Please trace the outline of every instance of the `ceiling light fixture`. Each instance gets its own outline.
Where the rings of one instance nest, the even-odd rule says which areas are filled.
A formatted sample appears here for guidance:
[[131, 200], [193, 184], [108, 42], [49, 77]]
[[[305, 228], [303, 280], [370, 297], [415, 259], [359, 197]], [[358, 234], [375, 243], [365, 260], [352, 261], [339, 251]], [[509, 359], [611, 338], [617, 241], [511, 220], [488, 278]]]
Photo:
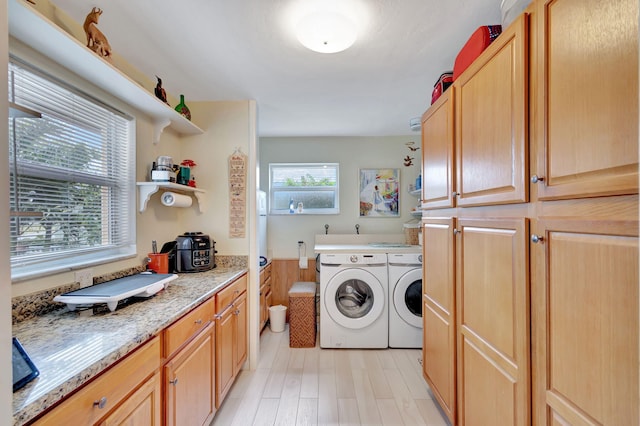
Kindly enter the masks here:
[[321, 53], [335, 53], [346, 50], [354, 43], [357, 37], [357, 30], [355, 24], [348, 18], [338, 13], [325, 11], [327, 12], [315, 12], [304, 17], [298, 24], [296, 30], [298, 40], [306, 47], [311, 50]]

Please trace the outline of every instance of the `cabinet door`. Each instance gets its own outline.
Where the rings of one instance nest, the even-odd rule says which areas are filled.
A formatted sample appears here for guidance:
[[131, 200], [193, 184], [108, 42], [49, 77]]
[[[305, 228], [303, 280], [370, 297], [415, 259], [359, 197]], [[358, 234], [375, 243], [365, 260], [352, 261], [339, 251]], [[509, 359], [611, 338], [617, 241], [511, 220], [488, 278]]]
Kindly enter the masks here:
[[159, 371], [150, 378], [105, 419], [100, 424], [100, 426], [122, 426], [126, 425], [145, 426], [158, 426], [162, 425], [161, 388], [161, 379]]
[[198, 337], [175, 355], [165, 366], [166, 412], [166, 424], [170, 426], [193, 425], [208, 425], [216, 411], [214, 372], [215, 342], [215, 327], [213, 323], [209, 324]]
[[263, 284], [260, 288], [260, 329], [262, 329], [266, 324], [266, 323], [268, 316], [268, 308], [266, 304], [266, 300], [267, 286]]
[[247, 297], [245, 291], [234, 303], [234, 364], [233, 375], [236, 376], [240, 370], [247, 357], [247, 330], [248, 320]]
[[560, 220], [540, 220], [532, 226], [532, 233], [541, 237], [538, 244], [532, 244], [532, 259], [535, 266], [532, 270], [534, 353], [534, 420], [536, 425], [578, 424], [583, 425], [639, 425], [640, 421], [638, 408], [639, 392], [638, 367], [639, 363], [638, 256], [638, 221]]
[[543, 199], [574, 198], [618, 194], [635, 194], [638, 190], [638, 0], [619, 0], [612, 2], [597, 0], [545, 0], [538, 3], [537, 16], [538, 53], [535, 59], [536, 80], [538, 88], [536, 96], [535, 139], [538, 163], [534, 173], [544, 179], [537, 184], [538, 198]]
[[230, 306], [221, 313], [216, 316], [216, 365], [216, 393], [217, 409], [221, 405], [233, 382], [234, 374], [234, 320], [235, 316], [233, 315], [234, 307]]
[[455, 349], [456, 345], [455, 304], [455, 273], [454, 218], [424, 219], [423, 228], [423, 340], [423, 374], [440, 405], [452, 424], [456, 425], [456, 364]]
[[530, 425], [529, 298], [528, 247], [528, 227], [526, 218], [508, 219], [468, 219], [460, 218], [456, 227], [458, 231], [456, 244], [457, 260], [456, 281], [458, 340], [457, 350], [458, 382], [458, 423], [481, 425]]
[[454, 190], [453, 180], [454, 176], [454, 94], [455, 87], [451, 85], [442, 95], [422, 116], [422, 177], [423, 181], [422, 190], [422, 207], [427, 209], [436, 208], [455, 207], [455, 200], [452, 194]]
[[528, 67], [528, 15], [523, 14], [512, 23], [476, 60], [454, 83], [455, 89], [456, 166], [457, 206], [463, 206], [528, 202], [528, 99], [527, 95]]

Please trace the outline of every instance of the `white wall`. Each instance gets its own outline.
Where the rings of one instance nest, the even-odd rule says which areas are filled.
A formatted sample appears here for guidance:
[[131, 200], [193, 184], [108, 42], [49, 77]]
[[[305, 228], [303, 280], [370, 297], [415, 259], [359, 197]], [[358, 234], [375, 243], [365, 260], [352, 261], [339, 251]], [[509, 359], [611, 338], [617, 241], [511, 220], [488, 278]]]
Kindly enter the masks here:
[[[0, 234], [4, 242], [4, 249], [0, 251], [0, 284], [0, 327], [0, 370], [6, 372], [0, 376], [0, 413], [12, 413], [12, 382], [10, 373], [12, 369], [11, 360], [11, 338], [12, 334], [11, 315], [11, 301], [10, 268], [8, 244], [9, 238], [9, 214], [8, 203], [2, 203], [3, 207], [0, 211]], [[0, 151], [8, 153], [8, 129], [7, 125], [8, 110], [6, 102], [0, 102]], [[7, 82], [8, 52], [8, 34], [0, 31], [0, 81]], [[8, 13], [6, 0], [0, 0], [0, 27], [7, 28]], [[0, 199], [5, 200], [9, 199], [9, 190], [8, 179], [0, 179]], [[6, 84], [1, 84], [0, 89], [0, 99], [6, 100], [8, 96]]]
[[[403, 233], [403, 223], [412, 220], [410, 209], [418, 204], [418, 198], [409, 194], [407, 190], [408, 184], [413, 183], [420, 172], [420, 151], [411, 152], [405, 144], [410, 141], [414, 142], [414, 147], [420, 147], [420, 134], [403, 136], [373, 137], [259, 138], [260, 158], [260, 175], [261, 189], [267, 190], [269, 182], [269, 163], [282, 162], [339, 162], [340, 208], [340, 215], [274, 215], [268, 217], [268, 247], [273, 258], [289, 259], [298, 257], [298, 240], [305, 241], [307, 249], [307, 256], [313, 257], [314, 236], [325, 232], [324, 224], [330, 225], [329, 234], [356, 234], [355, 225], [360, 224], [360, 234], [379, 233], [377, 234]], [[359, 217], [359, 208], [358, 181], [360, 168], [400, 168], [400, 208], [401, 216], [397, 218], [379, 218]], [[402, 162], [407, 154], [415, 158], [412, 166], [405, 167]]]

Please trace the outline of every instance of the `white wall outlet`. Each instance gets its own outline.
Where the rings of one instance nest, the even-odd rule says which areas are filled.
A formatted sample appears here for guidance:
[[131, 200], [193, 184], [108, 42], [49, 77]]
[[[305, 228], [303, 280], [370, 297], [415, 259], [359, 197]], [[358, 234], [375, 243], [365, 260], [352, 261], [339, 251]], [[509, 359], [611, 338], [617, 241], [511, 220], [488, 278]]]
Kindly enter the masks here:
[[75, 272], [75, 281], [79, 283], [81, 288], [87, 287], [93, 284], [93, 268], [89, 268], [87, 269], [80, 270]]

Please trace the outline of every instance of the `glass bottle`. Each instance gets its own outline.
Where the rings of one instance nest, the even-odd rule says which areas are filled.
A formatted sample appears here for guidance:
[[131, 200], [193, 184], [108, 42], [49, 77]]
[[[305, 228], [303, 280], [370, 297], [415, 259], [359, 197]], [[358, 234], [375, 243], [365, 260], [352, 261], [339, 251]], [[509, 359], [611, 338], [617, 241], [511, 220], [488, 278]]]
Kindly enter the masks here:
[[189, 109], [186, 105], [184, 101], [184, 96], [182, 93], [180, 96], [180, 101], [178, 105], [175, 108], [176, 111], [189, 120], [191, 120], [191, 114]]

